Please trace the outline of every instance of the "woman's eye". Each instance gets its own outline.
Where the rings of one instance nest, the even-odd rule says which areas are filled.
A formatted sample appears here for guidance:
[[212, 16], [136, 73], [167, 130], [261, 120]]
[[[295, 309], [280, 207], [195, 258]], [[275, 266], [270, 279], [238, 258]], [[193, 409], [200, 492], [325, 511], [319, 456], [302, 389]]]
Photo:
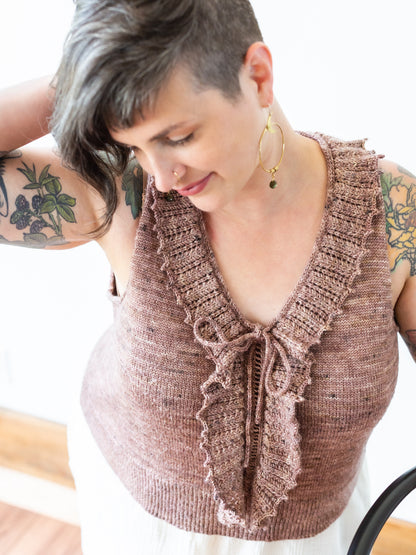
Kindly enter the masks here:
[[176, 139], [167, 139], [170, 145], [175, 146], [179, 146], [183, 145], [187, 143], [193, 139], [193, 133], [190, 133], [190, 134], [182, 138]]

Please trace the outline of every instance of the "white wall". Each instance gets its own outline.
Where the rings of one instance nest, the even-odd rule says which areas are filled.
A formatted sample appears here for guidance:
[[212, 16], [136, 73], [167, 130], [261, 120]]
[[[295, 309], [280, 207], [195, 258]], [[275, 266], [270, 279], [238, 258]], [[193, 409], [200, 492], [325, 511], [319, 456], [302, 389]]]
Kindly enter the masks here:
[[[344, 138], [369, 138], [369, 146], [416, 172], [414, 131], [416, 126], [415, 95], [415, 38], [412, 0], [351, 0], [344, 2], [329, 0], [253, 0], [254, 7], [275, 60], [276, 94], [294, 127], [303, 130], [318, 130]], [[89, 352], [97, 337], [110, 321], [110, 310], [104, 299], [109, 269], [100, 251], [92, 245], [68, 252], [39, 252], [0, 247], [1, 260], [0, 287], [2, 294], [0, 326], [0, 404], [65, 423], [73, 396], [77, 390]], [[58, 63], [62, 41], [73, 9], [72, 0], [15, 0], [2, 10], [0, 86], [53, 71]], [[370, 474], [377, 493], [398, 474], [416, 464], [416, 450], [412, 425], [416, 412], [413, 396], [416, 389], [416, 371], [409, 355], [403, 349], [397, 394], [386, 416], [373, 435], [369, 449]], [[416, 498], [410, 495], [407, 504], [400, 507], [399, 516], [416, 522]]]

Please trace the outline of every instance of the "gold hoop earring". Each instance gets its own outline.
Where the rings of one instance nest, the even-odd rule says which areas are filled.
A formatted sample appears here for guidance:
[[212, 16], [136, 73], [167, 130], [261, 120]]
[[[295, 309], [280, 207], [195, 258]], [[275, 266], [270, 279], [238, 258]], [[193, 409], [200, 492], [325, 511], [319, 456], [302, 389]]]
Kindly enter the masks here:
[[[278, 171], [282, 162], [285, 150], [285, 139], [283, 130], [281, 126], [277, 123], [272, 121], [272, 114], [269, 110], [269, 113], [267, 123], [261, 135], [259, 143], [259, 162], [262, 169], [266, 172], [270, 174], [272, 179], [269, 184], [271, 189], [275, 189], [278, 185], [276, 180], [275, 175]], [[268, 169], [264, 166], [262, 158], [262, 142], [266, 133], [268, 132], [272, 134], [276, 133], [275, 126], [280, 130], [282, 141], [282, 150], [279, 162], [273, 167]]]

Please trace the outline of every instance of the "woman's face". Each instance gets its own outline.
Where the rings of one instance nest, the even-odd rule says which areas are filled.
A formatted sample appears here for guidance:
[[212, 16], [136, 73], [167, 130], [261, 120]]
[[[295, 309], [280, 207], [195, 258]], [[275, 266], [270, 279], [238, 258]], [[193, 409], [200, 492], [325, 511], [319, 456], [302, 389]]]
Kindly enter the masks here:
[[[132, 148], [141, 166], [155, 178], [156, 187], [164, 193], [174, 189], [191, 200], [199, 209], [210, 212], [224, 207], [260, 176], [263, 184], [264, 176], [258, 166], [258, 142], [268, 115], [261, 105], [256, 83], [243, 68], [241, 76], [242, 95], [236, 100], [230, 101], [217, 89], [197, 91], [188, 72], [180, 68], [162, 90], [153, 109], [145, 114], [131, 128], [112, 131], [112, 138]], [[174, 173], [180, 178], [178, 183]]]

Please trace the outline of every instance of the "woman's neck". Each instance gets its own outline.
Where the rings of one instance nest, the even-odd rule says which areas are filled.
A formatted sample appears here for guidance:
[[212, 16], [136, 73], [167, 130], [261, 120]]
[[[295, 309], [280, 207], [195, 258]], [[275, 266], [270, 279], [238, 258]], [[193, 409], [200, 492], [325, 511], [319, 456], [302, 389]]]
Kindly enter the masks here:
[[[303, 201], [308, 202], [313, 201], [315, 187], [320, 189], [326, 184], [327, 176], [326, 163], [322, 152], [317, 142], [294, 132], [276, 101], [272, 108], [273, 120], [281, 126], [285, 137], [285, 150], [281, 165], [276, 175], [277, 186], [275, 190], [270, 188], [271, 175], [258, 166], [246, 186], [233, 201], [213, 212], [204, 214], [205, 221], [210, 223], [211, 227], [219, 224], [232, 225], [261, 229], [270, 226], [280, 214], [286, 213], [295, 204]], [[282, 146], [280, 133], [275, 133], [270, 135], [265, 151], [264, 160], [264, 167], [272, 167], [279, 159]]]

